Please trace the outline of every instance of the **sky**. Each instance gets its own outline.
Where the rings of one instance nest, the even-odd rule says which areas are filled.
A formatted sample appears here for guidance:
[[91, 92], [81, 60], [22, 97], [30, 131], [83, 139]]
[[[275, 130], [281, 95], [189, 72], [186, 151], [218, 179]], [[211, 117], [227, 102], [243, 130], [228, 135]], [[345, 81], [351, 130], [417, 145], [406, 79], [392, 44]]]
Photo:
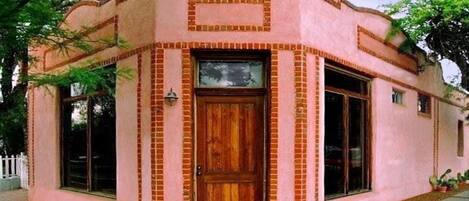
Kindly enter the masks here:
[[[446, 82], [450, 83], [453, 81], [460, 82], [460, 72], [457, 66], [457, 65], [450, 61], [445, 59], [441, 61], [441, 63], [443, 71], [443, 75]], [[357, 6], [364, 7], [366, 7], [381, 10], [383, 9], [379, 6], [382, 5], [392, 3], [398, 1], [396, 0], [348, 0]]]

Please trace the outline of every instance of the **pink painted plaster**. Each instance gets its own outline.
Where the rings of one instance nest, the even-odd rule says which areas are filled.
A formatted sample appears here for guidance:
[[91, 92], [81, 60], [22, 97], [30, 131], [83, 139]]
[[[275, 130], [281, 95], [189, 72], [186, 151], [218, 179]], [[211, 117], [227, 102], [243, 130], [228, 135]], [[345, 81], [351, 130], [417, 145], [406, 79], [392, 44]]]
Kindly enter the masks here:
[[[178, 101], [172, 106], [165, 105], [164, 114], [164, 138], [165, 140], [164, 145], [165, 149], [164, 156], [164, 172], [165, 200], [182, 201], [183, 199], [183, 189], [180, 187], [183, 185], [182, 178], [182, 159], [183, 135], [183, 124], [182, 101]], [[165, 64], [168, 68], [165, 69], [164, 75], [165, 79], [164, 84], [165, 93], [171, 89], [181, 97], [182, 91], [182, 75], [181, 77], [182, 69], [182, 59], [181, 50], [167, 50], [165, 53]]]
[[262, 4], [230, 4], [230, 6], [226, 6], [225, 4], [196, 4], [196, 23], [202, 25], [230, 25], [234, 24], [243, 25], [255, 25], [262, 26], [264, 18], [264, 8]]
[[280, 95], [278, 102], [278, 113], [279, 117], [278, 128], [279, 135], [278, 156], [279, 160], [278, 165], [278, 201], [287, 201], [294, 200], [295, 193], [294, 192], [294, 175], [295, 170], [294, 163], [295, 119], [296, 114], [295, 109], [295, 86], [294, 82], [295, 78], [294, 69], [294, 56], [292, 52], [288, 51], [279, 51], [279, 59], [278, 74], [280, 75], [278, 81], [278, 90]]
[[[117, 15], [118, 19], [119, 36], [130, 44], [129, 49], [109, 48], [75, 62], [79, 63], [91, 59], [106, 59], [136, 48], [157, 42], [256, 42], [302, 44], [319, 49], [362, 66], [367, 70], [382, 74], [435, 95], [443, 96], [444, 88], [440, 66], [430, 67], [418, 76], [362, 51], [357, 48], [357, 24], [384, 38], [390, 22], [381, 16], [364, 12], [359, 12], [343, 4], [340, 10], [322, 0], [271, 1], [271, 30], [266, 32], [200, 32], [188, 30], [187, 15], [187, 0], [174, 1], [130, 0], [118, 5], [112, 0], [100, 7], [86, 6], [78, 8], [68, 16], [66, 25], [76, 29], [82, 26], [91, 26]], [[439, 130], [438, 161], [439, 173], [449, 168], [459, 172], [469, 167], [469, 144], [466, 143], [464, 157], [456, 157], [457, 120], [463, 117], [457, 108], [441, 101], [439, 114], [432, 113], [432, 119], [417, 115], [417, 91], [400, 86], [380, 78], [373, 78], [371, 82], [372, 90], [372, 162], [372, 192], [337, 199], [337, 201], [396, 201], [429, 191], [428, 178], [433, 172], [433, 151], [435, 118], [439, 118]], [[59, 128], [59, 110], [56, 90], [49, 93], [42, 89], [36, 89], [34, 118], [35, 122], [34, 156], [31, 160], [34, 166], [35, 183], [29, 190], [30, 201], [108, 201], [109, 199], [60, 189]], [[294, 172], [295, 95], [294, 60], [293, 51], [279, 51], [279, 102], [278, 201], [294, 201]], [[120, 83], [117, 88], [117, 179], [117, 201], [135, 201], [137, 197], [136, 84], [135, 80]], [[319, 82], [319, 119], [315, 119], [316, 81], [315, 55], [307, 54], [307, 123], [307, 201], [315, 201], [315, 180], [319, 181], [319, 200], [324, 201], [324, 160], [323, 156], [324, 142], [324, 74], [325, 58], [320, 57]], [[184, 193], [182, 187], [182, 99], [174, 106], [164, 106], [164, 199], [172, 201], [181, 201]], [[151, 201], [151, 124], [150, 113], [151, 91], [151, 63], [149, 51], [144, 51], [142, 58], [142, 201]], [[197, 5], [198, 20], [202, 23], [258, 23], [262, 21], [259, 6], [222, 4], [218, 5], [204, 5]], [[181, 50], [166, 49], [164, 57], [164, 94], [171, 88], [181, 97], [182, 92], [181, 81], [182, 77]], [[391, 92], [393, 87], [405, 90], [404, 106], [391, 104]], [[137, 68], [137, 54], [117, 62], [118, 66]], [[46, 48], [41, 47], [30, 50], [33, 55], [42, 56]], [[35, 64], [32, 72], [42, 71], [42, 61]], [[50, 63], [60, 63], [64, 58], [48, 57]], [[315, 146], [319, 146], [319, 163], [315, 164]], [[315, 176], [315, 165], [319, 165], [319, 176]], [[315, 129], [315, 122], [319, 122], [319, 134]], [[398, 38], [391, 42], [396, 45], [402, 38]], [[469, 130], [466, 125], [465, 134], [467, 140]], [[315, 136], [319, 136], [319, 144], [315, 144]], [[54, 71], [63, 71], [65, 66]]]

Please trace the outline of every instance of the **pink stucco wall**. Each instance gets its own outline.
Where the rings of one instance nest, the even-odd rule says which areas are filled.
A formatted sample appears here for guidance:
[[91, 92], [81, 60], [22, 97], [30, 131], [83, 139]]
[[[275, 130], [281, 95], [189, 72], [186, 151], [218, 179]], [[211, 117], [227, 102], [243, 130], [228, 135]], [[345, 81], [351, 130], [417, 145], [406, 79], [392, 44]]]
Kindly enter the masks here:
[[[439, 101], [439, 114], [433, 113], [431, 119], [417, 115], [417, 89], [442, 97], [444, 87], [439, 66], [430, 67], [419, 76], [357, 49], [357, 24], [384, 38], [390, 22], [382, 16], [365, 12], [360, 12], [344, 4], [338, 9], [322, 0], [299, 0], [295, 1], [271, 0], [271, 30], [262, 32], [209, 32], [189, 31], [187, 27], [187, 0], [173, 1], [129, 0], [117, 5], [113, 0], [99, 7], [91, 6], [78, 7], [68, 16], [66, 26], [76, 28], [95, 25], [118, 14], [118, 35], [132, 46], [128, 49], [109, 48], [73, 62], [78, 63], [94, 58], [100, 61], [155, 42], [193, 42], [282, 43], [301, 44], [318, 49], [363, 67], [363, 71], [384, 75], [399, 81], [401, 85], [378, 76], [372, 79], [372, 162], [372, 192], [336, 199], [340, 201], [396, 201], [429, 191], [428, 178], [433, 172], [433, 168], [436, 164], [440, 173], [449, 168], [459, 172], [469, 167], [469, 146], [466, 142], [465, 157], [456, 157], [457, 129], [457, 120], [464, 118], [457, 107]], [[35, 181], [30, 190], [30, 201], [104, 201], [109, 199], [60, 189], [59, 153], [59, 110], [56, 90], [35, 89], [35, 110], [30, 112], [35, 120], [34, 131], [34, 156], [31, 161]], [[307, 101], [306, 200], [315, 201], [316, 180], [319, 200], [324, 200], [324, 160], [323, 156], [324, 142], [324, 69], [326, 57], [309, 53], [306, 56]], [[291, 201], [295, 199], [295, 166], [294, 162], [296, 105], [295, 98], [295, 58], [292, 50], [281, 50], [278, 55], [279, 115], [278, 129], [279, 133], [278, 156], [278, 191], [277, 196], [279, 201]], [[136, 201], [138, 197], [137, 159], [137, 79], [120, 83], [117, 87], [117, 201]], [[186, 193], [183, 189], [183, 107], [181, 99], [173, 106], [164, 105], [164, 153], [163, 158], [164, 200], [181, 201]], [[139, 52], [142, 59], [142, 102], [141, 121], [142, 137], [142, 201], [152, 200], [151, 165], [151, 59], [150, 51]], [[235, 23], [262, 24], [263, 13], [259, 14], [259, 5], [232, 5], [228, 4], [210, 5], [203, 4], [196, 12], [204, 12], [195, 18], [198, 23], [214, 24]], [[182, 51], [178, 49], [164, 49], [164, 94], [171, 88], [179, 95], [183, 94], [182, 81]], [[404, 106], [396, 105], [391, 102], [392, 87], [405, 91]], [[117, 61], [118, 66], [137, 68], [138, 53], [127, 58]], [[438, 160], [434, 165], [434, 138], [436, 131], [439, 135]], [[48, 61], [52, 64], [68, 59], [49, 56]], [[213, 7], [217, 7], [216, 18], [206, 13]], [[41, 56], [45, 48], [39, 48], [31, 53]], [[34, 71], [43, 70], [42, 62], [37, 62]], [[465, 139], [469, 139], [469, 130], [466, 126]], [[237, 12], [244, 7], [250, 12]], [[317, 179], [314, 172], [317, 166], [319, 173]], [[319, 150], [319, 159], [315, 155], [315, 150]], [[396, 44], [402, 37], [392, 42]], [[319, 119], [314, 118], [319, 111]], [[433, 98], [432, 105], [438, 100]], [[319, 132], [315, 129], [318, 122]], [[60, 71], [63, 67], [52, 71]]]

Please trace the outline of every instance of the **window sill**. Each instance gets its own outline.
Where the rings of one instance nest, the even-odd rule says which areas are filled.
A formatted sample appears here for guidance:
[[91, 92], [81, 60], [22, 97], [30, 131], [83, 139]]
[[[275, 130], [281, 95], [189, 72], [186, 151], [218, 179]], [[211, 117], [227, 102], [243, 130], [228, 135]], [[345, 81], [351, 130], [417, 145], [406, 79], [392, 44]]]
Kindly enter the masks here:
[[393, 105], [401, 107], [405, 107], [404, 108], [407, 106], [403, 103], [394, 103], [393, 101]]
[[431, 113], [428, 113], [418, 112], [418, 116], [419, 116], [431, 119], [432, 117]]
[[105, 193], [99, 192], [89, 192], [81, 189], [70, 187], [61, 187], [60, 190], [72, 192], [88, 195], [93, 196], [105, 198], [109, 199], [116, 200], [116, 196], [112, 194]]
[[368, 189], [367, 190], [355, 191], [357, 192], [350, 193], [346, 195], [340, 195], [328, 197], [326, 196], [325, 200], [327, 201], [330, 200], [335, 200], [348, 199], [352, 199], [357, 196], [360, 196], [368, 194], [372, 192], [372, 190]]

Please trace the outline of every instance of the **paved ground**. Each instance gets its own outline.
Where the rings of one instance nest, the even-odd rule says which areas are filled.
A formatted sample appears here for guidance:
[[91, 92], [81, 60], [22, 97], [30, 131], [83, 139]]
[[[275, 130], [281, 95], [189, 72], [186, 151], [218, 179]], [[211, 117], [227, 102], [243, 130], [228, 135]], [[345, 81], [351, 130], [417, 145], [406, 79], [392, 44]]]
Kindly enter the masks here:
[[26, 190], [21, 189], [19, 190], [10, 191], [0, 192], [0, 201], [26, 201], [28, 200], [27, 195], [28, 194]]
[[461, 193], [459, 193], [457, 194], [452, 196], [449, 198], [442, 200], [445, 201], [469, 201], [469, 191], [465, 191]]

